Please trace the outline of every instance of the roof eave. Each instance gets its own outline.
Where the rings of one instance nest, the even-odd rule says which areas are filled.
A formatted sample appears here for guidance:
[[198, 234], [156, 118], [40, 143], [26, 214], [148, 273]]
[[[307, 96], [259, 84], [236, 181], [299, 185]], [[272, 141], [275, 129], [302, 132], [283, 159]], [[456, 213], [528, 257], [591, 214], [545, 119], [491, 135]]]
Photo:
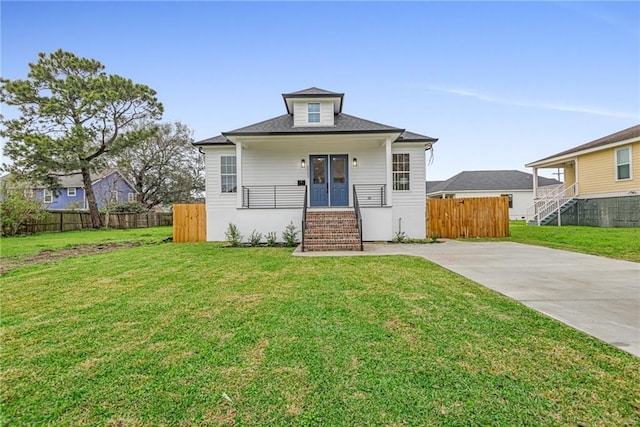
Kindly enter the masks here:
[[401, 133], [405, 130], [392, 128], [393, 129], [365, 130], [343, 130], [315, 131], [293, 132], [232, 132], [224, 132], [221, 134], [228, 138], [242, 136], [285, 136], [290, 135], [290, 136], [313, 135], [328, 135], [351, 134], [378, 134], [387, 133], [392, 134], [397, 133]]
[[210, 143], [202, 141], [198, 141], [193, 143], [192, 144], [192, 145], [197, 147], [208, 146], [231, 146], [235, 145], [233, 142], [229, 141], [230, 142]]
[[611, 143], [610, 144], [602, 145], [595, 147], [563, 154], [563, 155], [544, 158], [527, 164], [524, 166], [529, 168], [538, 167], [544, 165], [548, 165], [552, 166], [555, 164], [564, 162], [568, 160], [572, 160], [579, 156], [606, 150], [624, 145], [632, 144], [635, 142], [640, 142], [640, 137], [635, 137]]
[[637, 142], [640, 142], [640, 137], [634, 137], [625, 140], [614, 142], [608, 144], [586, 149], [545, 158], [526, 164], [525, 167], [537, 167], [545, 165], [552, 165], [574, 159], [578, 156], [621, 146]]

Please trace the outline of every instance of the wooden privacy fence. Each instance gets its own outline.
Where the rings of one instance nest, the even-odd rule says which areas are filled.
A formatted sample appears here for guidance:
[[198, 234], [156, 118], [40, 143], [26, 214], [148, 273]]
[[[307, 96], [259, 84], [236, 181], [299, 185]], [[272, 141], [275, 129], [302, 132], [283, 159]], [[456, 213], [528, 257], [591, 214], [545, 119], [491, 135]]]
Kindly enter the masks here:
[[427, 199], [427, 210], [426, 214], [427, 222], [427, 237], [431, 237], [435, 233], [444, 238], [487, 237], [504, 237], [509, 236], [509, 197], [502, 197], [463, 198], [441, 199]]
[[[89, 212], [79, 211], [49, 211], [42, 220], [35, 222], [27, 223], [24, 227], [23, 231], [27, 233], [54, 232], [70, 231], [93, 228]], [[151, 212], [146, 213], [109, 213], [107, 222], [107, 213], [100, 213], [103, 224], [109, 228], [119, 229], [140, 228], [168, 225], [172, 224], [172, 213]]]
[[173, 207], [174, 220], [173, 225], [173, 242], [202, 242], [206, 240], [206, 210], [204, 204], [174, 204]]

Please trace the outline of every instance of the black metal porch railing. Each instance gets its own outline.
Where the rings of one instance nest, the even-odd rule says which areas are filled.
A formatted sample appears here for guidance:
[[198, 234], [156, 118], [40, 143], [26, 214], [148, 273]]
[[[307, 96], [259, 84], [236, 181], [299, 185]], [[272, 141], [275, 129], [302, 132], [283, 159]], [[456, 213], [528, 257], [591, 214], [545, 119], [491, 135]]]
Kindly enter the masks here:
[[363, 241], [362, 218], [360, 210], [360, 206], [356, 189], [356, 185], [353, 185], [353, 203], [359, 235], [360, 251], [363, 251]]
[[[359, 197], [358, 202], [361, 207], [382, 207], [386, 206], [386, 184], [353, 184], [354, 193], [357, 187], [357, 193]], [[355, 203], [355, 195], [354, 197], [354, 205]]]
[[242, 208], [300, 208], [305, 204], [304, 200], [306, 193], [306, 186], [288, 185], [266, 185], [262, 186], [242, 186]]
[[301, 251], [304, 252], [305, 248], [305, 232], [306, 226], [307, 206], [307, 202], [308, 192], [307, 187], [305, 184], [304, 199], [302, 217], [302, 221], [301, 242]]

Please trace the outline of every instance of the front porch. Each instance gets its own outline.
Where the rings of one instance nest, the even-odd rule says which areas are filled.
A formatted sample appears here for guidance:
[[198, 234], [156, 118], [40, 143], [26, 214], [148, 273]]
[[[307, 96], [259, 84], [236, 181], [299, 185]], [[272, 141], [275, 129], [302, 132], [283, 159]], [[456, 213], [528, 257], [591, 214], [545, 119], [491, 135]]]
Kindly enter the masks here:
[[[364, 216], [361, 208], [386, 208], [386, 184], [352, 184], [351, 198], [347, 189], [347, 195], [340, 195], [338, 199], [327, 197], [331, 193], [327, 182], [326, 192], [314, 200], [309, 197], [310, 192], [308, 185], [276, 185], [242, 186], [242, 208], [247, 210], [260, 209], [301, 209], [301, 250], [323, 251], [330, 250], [363, 250], [363, 236], [373, 239], [375, 235], [375, 224], [379, 219], [379, 215], [371, 215], [367, 212], [367, 223], [374, 228], [365, 235], [363, 230]], [[345, 179], [340, 179], [340, 184], [344, 183]], [[339, 203], [333, 204], [336, 199]]]
[[[305, 204], [305, 193], [310, 194], [307, 184], [299, 185], [255, 185], [242, 187], [242, 209], [269, 209], [302, 208]], [[319, 202], [307, 197], [306, 207], [332, 209], [353, 208], [356, 197], [359, 206], [364, 208], [375, 207], [387, 207], [387, 184], [352, 184], [353, 189], [352, 197], [343, 198], [347, 203], [331, 204], [331, 199], [324, 195]], [[328, 203], [322, 203], [323, 198]]]
[[[562, 213], [571, 208], [576, 202], [579, 192], [577, 170], [577, 163], [576, 159], [569, 159], [564, 161], [556, 163], [540, 163], [532, 167], [533, 169], [533, 180], [534, 202], [527, 210], [525, 216], [527, 225], [547, 225], [553, 223], [558, 225], [562, 225]], [[541, 169], [553, 170], [552, 174], [557, 176], [559, 180], [563, 181], [563, 184], [543, 187], [538, 186], [538, 174]]]

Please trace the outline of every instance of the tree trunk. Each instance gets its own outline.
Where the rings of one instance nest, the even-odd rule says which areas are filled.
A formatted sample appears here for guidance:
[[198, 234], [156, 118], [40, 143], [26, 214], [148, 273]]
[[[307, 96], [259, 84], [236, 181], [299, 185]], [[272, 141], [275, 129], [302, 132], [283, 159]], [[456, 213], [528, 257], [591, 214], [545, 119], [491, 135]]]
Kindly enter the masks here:
[[99, 211], [92, 185], [92, 182], [89, 170], [86, 167], [81, 169], [85, 192], [85, 196], [87, 200], [90, 216], [93, 228], [99, 228], [102, 226], [102, 222]]

